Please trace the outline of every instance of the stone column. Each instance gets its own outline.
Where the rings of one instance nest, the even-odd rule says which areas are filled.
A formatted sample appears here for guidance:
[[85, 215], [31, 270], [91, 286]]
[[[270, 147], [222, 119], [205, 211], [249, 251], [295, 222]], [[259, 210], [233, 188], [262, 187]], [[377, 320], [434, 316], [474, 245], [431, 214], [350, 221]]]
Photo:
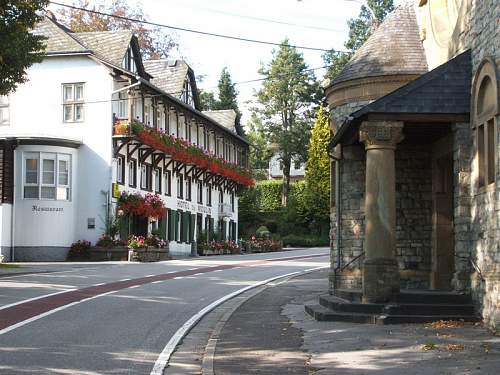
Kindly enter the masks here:
[[399, 269], [396, 257], [396, 220], [395, 197], [395, 159], [394, 152], [396, 145], [403, 139], [402, 130], [403, 122], [378, 121], [374, 122], [362, 122], [360, 130], [360, 141], [365, 144], [366, 154], [365, 220], [365, 230], [364, 251], [365, 255], [363, 267], [363, 302], [371, 303], [388, 301], [399, 292]]

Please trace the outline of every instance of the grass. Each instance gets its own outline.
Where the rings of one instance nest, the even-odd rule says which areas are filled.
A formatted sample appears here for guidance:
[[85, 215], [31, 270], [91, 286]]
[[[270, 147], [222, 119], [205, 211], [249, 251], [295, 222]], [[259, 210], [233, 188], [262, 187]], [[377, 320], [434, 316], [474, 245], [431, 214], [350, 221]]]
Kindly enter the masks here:
[[3, 268], [20, 268], [20, 266], [19, 265], [4, 263], [0, 263], [0, 269]]

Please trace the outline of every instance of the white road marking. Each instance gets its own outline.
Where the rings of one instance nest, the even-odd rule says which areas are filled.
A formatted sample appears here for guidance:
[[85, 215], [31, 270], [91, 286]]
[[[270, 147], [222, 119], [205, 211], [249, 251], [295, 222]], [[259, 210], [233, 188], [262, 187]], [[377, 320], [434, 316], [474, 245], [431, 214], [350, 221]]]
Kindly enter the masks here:
[[165, 280], [158, 280], [160, 281], [155, 281], [151, 283], [153, 284], [157, 284], [162, 282]]
[[100, 286], [106, 284], [105, 282], [101, 282], [103, 283], [99, 283], [92, 285], [95, 286]]
[[8, 332], [25, 325], [40, 319], [47, 316], [51, 315], [57, 312], [68, 308], [87, 301], [108, 295], [118, 291], [111, 291], [106, 293], [105, 293], [94, 296], [62, 306], [59, 307], [25, 320], [13, 325], [3, 329], [4, 330], [0, 330], [0, 336]]
[[175, 280], [181, 279], [185, 278], [183, 276], [180, 276], [172, 278]]
[[184, 323], [182, 327], [177, 330], [166, 345], [160, 354], [154, 365], [150, 375], [162, 375], [168, 363], [170, 358], [178, 344], [195, 325], [207, 314], [215, 308], [225, 302], [247, 291], [269, 283], [275, 280], [295, 275], [303, 274], [324, 268], [328, 268], [330, 266], [328, 265], [302, 271], [298, 271], [277, 276], [251, 285], [240, 289], [225, 296], [213, 302], [201, 310]]
[[121, 282], [132, 280], [129, 278], [125, 278], [120, 280], [118, 281]]
[[26, 303], [40, 299], [60, 294], [77, 290], [78, 289], [67, 289], [65, 290], [56, 292], [39, 296], [32, 298], [13, 303], [6, 305], [0, 307], [0, 310], [6, 309], [14, 306]]

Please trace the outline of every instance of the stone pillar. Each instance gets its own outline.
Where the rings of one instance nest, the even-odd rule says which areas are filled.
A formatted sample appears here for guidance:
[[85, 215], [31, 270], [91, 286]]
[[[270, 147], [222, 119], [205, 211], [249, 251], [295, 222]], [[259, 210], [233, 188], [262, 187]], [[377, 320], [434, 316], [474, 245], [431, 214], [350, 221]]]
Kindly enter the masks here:
[[371, 303], [388, 301], [399, 292], [399, 269], [396, 257], [396, 232], [395, 159], [394, 152], [396, 145], [403, 139], [402, 130], [403, 122], [378, 121], [374, 122], [362, 122], [360, 130], [360, 141], [365, 144], [366, 154], [365, 220], [365, 230], [364, 251], [365, 255], [363, 267], [363, 302]]

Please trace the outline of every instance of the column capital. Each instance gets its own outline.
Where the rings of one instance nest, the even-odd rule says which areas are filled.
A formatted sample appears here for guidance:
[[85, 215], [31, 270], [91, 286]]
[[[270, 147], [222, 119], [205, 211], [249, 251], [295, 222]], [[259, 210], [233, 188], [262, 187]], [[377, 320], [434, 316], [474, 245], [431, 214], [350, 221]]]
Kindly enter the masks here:
[[397, 143], [401, 142], [404, 137], [402, 132], [403, 126], [403, 122], [399, 121], [364, 121], [361, 125], [359, 135], [360, 141], [364, 143], [366, 150], [373, 149], [395, 149]]

